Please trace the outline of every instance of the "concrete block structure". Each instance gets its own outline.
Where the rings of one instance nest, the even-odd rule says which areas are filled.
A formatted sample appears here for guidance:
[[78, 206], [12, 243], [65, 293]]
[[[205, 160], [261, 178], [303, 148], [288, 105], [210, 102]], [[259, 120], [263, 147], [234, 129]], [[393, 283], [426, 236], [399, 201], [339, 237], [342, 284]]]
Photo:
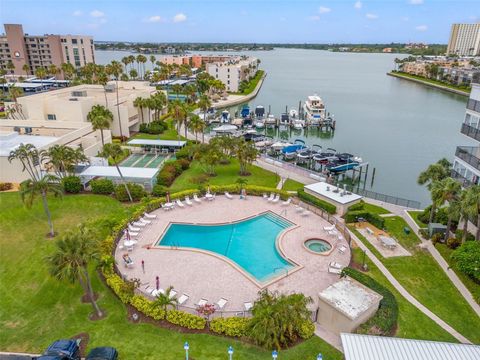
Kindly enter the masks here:
[[221, 81], [225, 86], [227, 91], [232, 92], [239, 92], [239, 87], [242, 81], [247, 81], [254, 77], [258, 69], [258, 60], [257, 58], [241, 56], [243, 57], [232, 57], [225, 61], [209, 63], [205, 66], [208, 74]]
[[461, 56], [475, 56], [480, 55], [480, 22], [475, 24], [453, 24], [451, 30], [449, 41], [447, 49], [447, 54], [453, 54]]

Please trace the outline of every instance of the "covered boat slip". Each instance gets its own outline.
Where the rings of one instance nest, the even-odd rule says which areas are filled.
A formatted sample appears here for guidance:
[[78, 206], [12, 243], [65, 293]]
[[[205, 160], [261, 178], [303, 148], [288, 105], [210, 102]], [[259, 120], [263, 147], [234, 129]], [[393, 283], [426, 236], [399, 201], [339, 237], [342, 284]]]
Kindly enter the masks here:
[[164, 152], [173, 152], [185, 146], [187, 141], [175, 140], [170, 140], [148, 139], [142, 139], [136, 138], [138, 139], [133, 139], [127, 142], [128, 145], [135, 146], [141, 146], [143, 150], [157, 152], [157, 151]]
[[[147, 190], [151, 190], [156, 183], [159, 169], [157, 168], [149, 168], [127, 167], [120, 166], [119, 168], [126, 182], [130, 182], [142, 185]], [[109, 179], [118, 184], [121, 180], [120, 174], [115, 166], [89, 166], [80, 173], [78, 174], [82, 180], [83, 185], [88, 187], [88, 183], [92, 180], [99, 177]]]

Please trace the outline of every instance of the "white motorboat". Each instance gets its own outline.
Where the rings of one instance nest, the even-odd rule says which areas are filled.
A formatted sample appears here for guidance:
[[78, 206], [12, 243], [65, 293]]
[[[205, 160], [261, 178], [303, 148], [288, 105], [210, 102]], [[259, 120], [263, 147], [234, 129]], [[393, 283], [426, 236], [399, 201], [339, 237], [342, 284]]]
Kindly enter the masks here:
[[318, 95], [314, 95], [308, 96], [307, 100], [306, 100], [304, 105], [305, 119], [309, 125], [319, 125], [326, 117], [325, 106], [322, 99]]
[[225, 110], [221, 112], [220, 121], [222, 123], [229, 123], [230, 121], [231, 116], [229, 112], [230, 111]]
[[275, 142], [275, 143], [271, 145], [271, 148], [276, 151], [279, 151], [288, 146], [294, 145], [291, 143], [286, 142], [278, 141], [280, 142]]
[[263, 129], [265, 126], [265, 120], [263, 119], [257, 119], [255, 122], [255, 127], [258, 129]]
[[305, 124], [305, 121], [299, 119], [295, 119], [292, 124], [294, 129], [300, 129], [304, 128]]
[[273, 114], [269, 114], [266, 120], [266, 125], [269, 126], [275, 126], [277, 123], [277, 121], [274, 115]]
[[229, 133], [231, 134], [236, 132], [238, 128], [236, 127], [238, 126], [228, 124], [224, 124], [220, 126], [212, 129], [216, 134], [225, 134]]
[[298, 118], [298, 111], [295, 109], [290, 109], [289, 112], [289, 116], [291, 119], [295, 119]]

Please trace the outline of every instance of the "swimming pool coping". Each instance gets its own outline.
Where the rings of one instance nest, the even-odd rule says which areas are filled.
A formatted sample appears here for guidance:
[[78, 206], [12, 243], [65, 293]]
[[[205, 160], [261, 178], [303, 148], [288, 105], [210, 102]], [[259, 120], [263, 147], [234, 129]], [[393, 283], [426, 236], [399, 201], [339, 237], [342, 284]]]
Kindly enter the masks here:
[[[218, 223], [201, 223], [179, 222], [169, 222], [157, 239], [154, 244], [150, 245], [148, 249], [165, 250], [190, 251], [212, 256], [229, 264], [238, 271], [251, 282], [260, 289], [263, 289], [296, 272], [304, 268], [305, 267], [289, 257], [286, 254], [281, 244], [281, 241], [286, 234], [291, 231], [299, 228], [300, 226], [292, 221], [270, 210], [266, 210], [234, 221]], [[210, 251], [197, 248], [168, 246], [162, 245], [157, 245], [161, 240], [172, 224], [187, 225], [208, 226], [225, 225], [242, 222], [252, 218], [254, 218], [265, 214], [270, 213], [276, 215], [292, 224], [292, 226], [284, 229], [279, 233], [275, 240], [275, 246], [280, 255], [286, 260], [294, 265], [293, 269], [289, 270], [285, 274], [277, 276], [270, 280], [263, 282], [257, 281], [255, 277], [244, 269], [234, 261], [223, 255]]]

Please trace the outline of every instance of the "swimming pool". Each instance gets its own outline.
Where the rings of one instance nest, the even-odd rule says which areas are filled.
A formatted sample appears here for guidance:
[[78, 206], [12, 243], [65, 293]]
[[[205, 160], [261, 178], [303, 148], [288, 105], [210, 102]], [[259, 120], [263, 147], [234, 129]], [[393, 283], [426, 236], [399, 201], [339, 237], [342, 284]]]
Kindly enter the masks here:
[[278, 251], [276, 245], [276, 239], [281, 232], [295, 224], [271, 212], [267, 212], [239, 222], [217, 225], [199, 225], [171, 223], [163, 236], [158, 240], [157, 245], [200, 249], [212, 252], [226, 257], [233, 261], [251, 275], [259, 282], [264, 282], [283, 274], [287, 271], [294, 268], [293, 264], [285, 259]]

